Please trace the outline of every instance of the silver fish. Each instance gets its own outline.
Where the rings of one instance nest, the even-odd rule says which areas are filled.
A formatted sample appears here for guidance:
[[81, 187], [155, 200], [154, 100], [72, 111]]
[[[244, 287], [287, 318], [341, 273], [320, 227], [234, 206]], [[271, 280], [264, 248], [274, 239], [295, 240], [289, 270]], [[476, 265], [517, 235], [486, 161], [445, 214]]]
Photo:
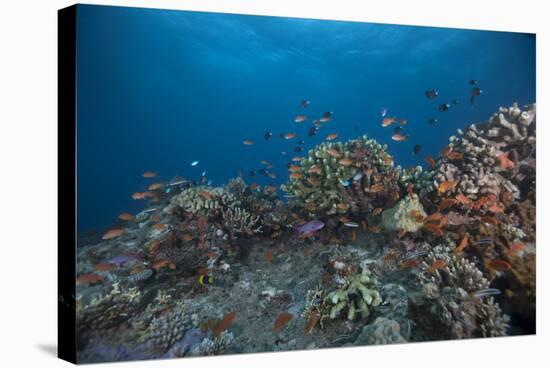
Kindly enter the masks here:
[[482, 289], [472, 293], [472, 296], [475, 297], [479, 298], [493, 296], [500, 295], [501, 293], [502, 292], [498, 289], [492, 288], [485, 288], [487, 289]]
[[354, 222], [348, 222], [344, 223], [344, 226], [351, 227], [359, 227], [359, 224], [358, 224]]
[[364, 175], [365, 174], [361, 171], [357, 171], [352, 178], [354, 181], [358, 181], [361, 180]]

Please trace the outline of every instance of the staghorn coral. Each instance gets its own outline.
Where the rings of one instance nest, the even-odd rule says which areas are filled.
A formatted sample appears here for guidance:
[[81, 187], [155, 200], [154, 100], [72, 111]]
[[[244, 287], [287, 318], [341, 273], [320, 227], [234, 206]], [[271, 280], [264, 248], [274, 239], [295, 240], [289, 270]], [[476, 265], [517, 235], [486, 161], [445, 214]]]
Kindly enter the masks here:
[[229, 208], [225, 210], [222, 209], [222, 216], [224, 225], [227, 227], [230, 233], [246, 234], [250, 235], [254, 233], [259, 233], [262, 229], [262, 225], [260, 221], [260, 217], [253, 215], [246, 210], [239, 207], [234, 208]]
[[77, 328], [79, 333], [101, 329], [111, 328], [124, 322], [130, 318], [137, 310], [140, 304], [142, 295], [137, 287], [129, 288], [122, 287], [119, 283], [114, 283], [111, 288], [108, 294], [104, 294], [93, 297], [89, 303], [85, 304], [80, 294], [76, 301]]
[[171, 308], [160, 315], [152, 319], [149, 325], [149, 332], [148, 336], [149, 340], [153, 346], [163, 352], [167, 351], [170, 347], [183, 338], [185, 331], [186, 318], [185, 314], [184, 303], [178, 300]]
[[353, 276], [346, 277], [343, 285], [338, 289], [328, 294], [324, 300], [331, 305], [330, 313], [329, 315], [331, 319], [337, 318], [343, 310], [347, 309], [347, 320], [354, 320], [358, 311], [362, 318], [368, 318], [370, 313], [369, 306], [374, 307], [380, 304], [381, 300], [379, 292], [375, 288], [376, 281], [371, 276], [371, 272], [364, 268], [361, 273]]
[[179, 209], [196, 214], [209, 217], [214, 217], [219, 214], [222, 208], [237, 206], [241, 203], [234, 194], [222, 187], [214, 187], [198, 186], [186, 189], [172, 198], [169, 205], [165, 208], [164, 212], [172, 213]]
[[472, 124], [463, 131], [458, 129], [459, 137], [455, 136], [450, 137], [449, 149], [457, 153], [462, 153], [462, 157], [455, 158], [444, 155], [438, 160], [437, 171], [435, 178], [436, 184], [449, 180], [455, 181], [457, 185], [446, 193], [449, 194], [461, 193], [473, 200], [477, 200], [483, 195], [493, 194], [497, 197], [511, 197], [517, 200], [520, 196], [520, 186], [534, 189], [535, 173], [534, 161], [536, 132], [536, 104], [526, 106], [524, 112], [515, 104], [509, 108], [502, 108], [485, 123], [476, 125]]
[[384, 229], [389, 230], [411, 232], [416, 232], [423, 226], [422, 222], [416, 220], [415, 216], [411, 216], [411, 211], [416, 211], [423, 217], [427, 216], [421, 203], [417, 195], [413, 194], [412, 196], [407, 196], [402, 199], [392, 208], [382, 212], [382, 221], [381, 225]]
[[[448, 339], [501, 336], [505, 335], [508, 327], [508, 317], [504, 315], [492, 297], [485, 298], [475, 297], [474, 292], [489, 288], [489, 281], [483, 277], [482, 272], [471, 262], [464, 258], [456, 256], [450, 252], [450, 248], [443, 245], [438, 245], [429, 252], [421, 265], [422, 271], [417, 275], [421, 285], [420, 297], [413, 299], [417, 314], [417, 321], [421, 321], [423, 326], [431, 326], [428, 335], [432, 338]], [[434, 267], [437, 263], [440, 267]]]

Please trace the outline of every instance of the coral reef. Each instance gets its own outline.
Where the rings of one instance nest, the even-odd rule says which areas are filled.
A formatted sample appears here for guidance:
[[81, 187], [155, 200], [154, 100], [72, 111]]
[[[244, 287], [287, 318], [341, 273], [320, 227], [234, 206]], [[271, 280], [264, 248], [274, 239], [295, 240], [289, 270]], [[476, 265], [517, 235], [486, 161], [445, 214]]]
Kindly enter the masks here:
[[149, 332], [148, 336], [153, 346], [163, 352], [167, 350], [177, 342], [182, 339], [185, 333], [185, 328], [186, 320], [184, 304], [183, 302], [177, 302], [168, 310], [159, 316], [152, 319], [149, 325]]
[[365, 326], [354, 342], [354, 345], [376, 345], [387, 344], [404, 343], [408, 341], [401, 335], [400, 324], [393, 320], [387, 319], [383, 317], [378, 317], [371, 323]]
[[222, 208], [237, 206], [241, 203], [236, 197], [236, 196], [222, 187], [216, 187], [196, 186], [184, 190], [179, 194], [175, 196], [171, 199], [170, 204], [164, 211], [170, 213], [182, 208], [185, 211], [204, 216], [211, 217], [218, 215]]
[[262, 228], [262, 224], [260, 222], [260, 217], [253, 215], [246, 210], [238, 207], [236, 208], [228, 208], [225, 212], [222, 208], [222, 213], [223, 223], [230, 233], [242, 233], [250, 235], [252, 234], [261, 232]]
[[96, 296], [91, 299], [89, 303], [85, 303], [81, 296], [77, 297], [76, 304], [77, 326], [79, 333], [101, 329], [110, 328], [128, 320], [137, 310], [142, 296], [140, 291], [137, 287], [127, 288], [123, 287], [118, 283], [114, 283], [111, 287], [109, 293]]
[[494, 302], [492, 297], [477, 297], [475, 293], [488, 288], [489, 283], [475, 264], [462, 257], [458, 257], [451, 253], [451, 248], [444, 245], [437, 245], [427, 255], [421, 266], [423, 270], [418, 275], [421, 286], [420, 297], [412, 299], [418, 311], [416, 321], [431, 322], [423, 325], [428, 326], [430, 336], [436, 336], [441, 339], [504, 336], [508, 327], [508, 318]]
[[516, 199], [520, 197], [519, 187], [535, 189], [535, 172], [534, 161], [535, 157], [536, 113], [536, 104], [528, 105], [523, 111], [515, 104], [509, 108], [502, 108], [485, 123], [470, 126], [463, 131], [458, 131], [459, 137], [452, 136], [448, 147], [438, 161], [435, 179], [436, 183], [441, 183], [445, 181], [454, 181], [457, 185], [446, 192], [446, 195], [460, 193], [474, 201], [480, 199], [482, 195], [491, 194], [506, 202], [504, 197], [509, 196]]
[[332, 305], [330, 312], [330, 318], [335, 319], [347, 308], [347, 320], [354, 320], [358, 312], [362, 318], [367, 318], [370, 313], [369, 306], [374, 307], [380, 304], [381, 300], [379, 292], [375, 288], [376, 281], [371, 275], [370, 271], [363, 269], [361, 273], [356, 275], [351, 276], [345, 279], [343, 285], [338, 289], [330, 293], [325, 297], [326, 301]]

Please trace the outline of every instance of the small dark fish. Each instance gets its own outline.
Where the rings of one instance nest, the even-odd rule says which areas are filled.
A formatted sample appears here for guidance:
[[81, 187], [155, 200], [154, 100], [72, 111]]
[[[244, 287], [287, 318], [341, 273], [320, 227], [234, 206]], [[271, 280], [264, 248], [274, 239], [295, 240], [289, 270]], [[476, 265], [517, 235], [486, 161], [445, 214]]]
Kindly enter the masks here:
[[417, 144], [413, 147], [413, 151], [412, 151], [414, 155], [418, 154], [421, 150], [421, 145]]
[[298, 144], [302, 145], [306, 143], [305, 142], [302, 138], [302, 140], [300, 140], [299, 139]]
[[268, 172], [266, 171], [268, 170], [263, 169], [259, 169], [258, 172], [258, 174], [266, 176]]
[[481, 95], [483, 91], [478, 87], [476, 86], [477, 87], [473, 87], [470, 92], [470, 103], [472, 107], [474, 104], [474, 98], [477, 96]]
[[319, 122], [323, 123], [328, 122], [331, 118], [333, 113], [331, 112], [324, 112], [319, 120]]
[[502, 292], [498, 289], [492, 288], [485, 288], [487, 289], [482, 289], [475, 292], [471, 294], [474, 297], [480, 298], [484, 297], [500, 295], [501, 293]]
[[485, 244], [491, 244], [493, 243], [493, 239], [489, 238], [484, 238], [486, 239], [481, 239], [475, 242], [474, 244], [478, 245]]
[[254, 177], [256, 175], [256, 171], [252, 170], [249, 172], [249, 176], [252, 177]]
[[416, 258], [422, 256], [426, 255], [429, 252], [426, 250], [419, 250], [405, 254], [403, 258], [402, 257], [402, 261]]
[[432, 119], [431, 117], [428, 121], [428, 123], [431, 125], [435, 125], [438, 121], [438, 119], [432, 117]]
[[294, 148], [294, 152], [302, 152], [303, 151], [301, 147], [298, 146]]
[[314, 125], [314, 127], [310, 127], [308, 132], [308, 136], [315, 136], [317, 134], [318, 128], [317, 129]]
[[264, 134], [264, 138], [265, 140], [269, 140], [272, 136], [272, 132], [268, 131], [267, 130]]
[[207, 180], [206, 176], [201, 176], [200, 180], [198, 181], [202, 184], [204, 184], [208, 181]]
[[443, 112], [447, 111], [450, 107], [451, 105], [447, 103], [445, 104], [441, 104], [439, 105], [438, 110], [439, 112]]
[[473, 80], [469, 80], [469, 84], [472, 85], [477, 85], [477, 81], [472, 79]]
[[280, 138], [286, 139], [285, 138], [285, 133], [281, 133], [279, 134]]
[[398, 134], [403, 132], [403, 129], [399, 126], [394, 129], [394, 134]]
[[429, 99], [433, 99], [438, 96], [438, 91], [437, 91], [433, 89], [429, 90], [426, 90], [425, 92], [425, 96]]
[[306, 100], [302, 100], [300, 104], [300, 105], [302, 108], [306, 108], [310, 103], [310, 101]]

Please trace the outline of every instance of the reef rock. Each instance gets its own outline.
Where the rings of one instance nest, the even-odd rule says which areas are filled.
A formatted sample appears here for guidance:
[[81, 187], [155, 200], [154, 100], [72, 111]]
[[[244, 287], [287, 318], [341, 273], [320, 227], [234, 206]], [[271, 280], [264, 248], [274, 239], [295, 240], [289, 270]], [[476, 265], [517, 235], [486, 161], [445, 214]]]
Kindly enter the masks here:
[[374, 345], [387, 344], [404, 343], [408, 341], [401, 335], [401, 329], [399, 323], [393, 320], [380, 317], [378, 317], [374, 322], [365, 326], [355, 341], [353, 345]]
[[393, 208], [385, 210], [382, 214], [382, 226], [385, 230], [394, 231], [416, 232], [422, 227], [422, 223], [417, 221], [414, 217], [410, 215], [411, 211], [418, 211], [423, 217], [427, 216], [422, 205], [419, 200], [417, 195], [413, 194], [412, 196], [407, 196], [399, 201]]

